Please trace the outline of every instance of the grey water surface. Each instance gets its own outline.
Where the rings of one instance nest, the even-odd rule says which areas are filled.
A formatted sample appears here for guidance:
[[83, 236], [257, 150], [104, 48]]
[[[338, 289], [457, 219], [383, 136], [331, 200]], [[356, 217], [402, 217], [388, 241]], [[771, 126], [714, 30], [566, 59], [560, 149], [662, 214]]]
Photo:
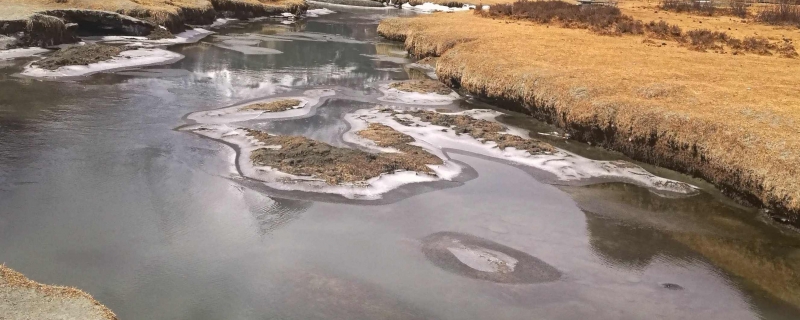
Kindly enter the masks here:
[[[381, 39], [376, 32], [378, 20], [399, 11], [336, 9], [337, 13], [283, 25], [279, 21], [235, 22], [198, 43], [170, 47], [187, 57], [172, 64], [60, 82], [15, 77], [29, 59], [0, 64], [0, 261], [39, 282], [79, 287], [109, 307], [122, 319], [738, 319], [800, 319], [797, 276], [800, 265], [800, 240], [795, 233], [761, 218], [756, 209], [739, 206], [703, 182], [667, 170], [645, 166], [654, 173], [698, 185], [705, 191], [689, 198], [667, 198], [633, 185], [613, 183], [579, 186], [541, 183], [530, 169], [455, 151], [449, 156], [469, 166], [474, 174], [458, 183], [414, 186], [388, 201], [372, 203], [323, 198], [303, 194], [275, 195], [240, 178], [231, 163], [236, 152], [227, 145], [174, 129], [186, 123], [184, 115], [260, 98], [318, 88], [334, 88], [345, 93], [327, 100], [312, 117], [254, 122], [254, 127], [276, 133], [302, 135], [340, 146], [347, 127], [341, 116], [356, 109], [374, 107], [375, 83], [410, 78], [403, 68], [402, 44]], [[442, 231], [485, 240], [553, 268], [542, 281], [499, 282], [471, 277], [430, 260], [422, 250], [424, 238]], [[595, 159], [626, 159], [617, 154], [538, 133], [556, 130], [522, 115], [510, 114], [504, 120], [560, 147]], [[249, 54], [213, 45], [228, 38], [267, 34], [255, 46], [283, 52], [279, 54]], [[450, 108], [484, 108], [483, 104], [466, 99]]]

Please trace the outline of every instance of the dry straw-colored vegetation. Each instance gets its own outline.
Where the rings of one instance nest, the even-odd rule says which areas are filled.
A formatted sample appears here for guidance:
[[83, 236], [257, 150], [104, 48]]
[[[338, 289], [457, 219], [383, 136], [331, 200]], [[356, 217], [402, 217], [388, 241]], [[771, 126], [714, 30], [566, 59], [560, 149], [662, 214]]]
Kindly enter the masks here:
[[[800, 97], [796, 91], [800, 70], [797, 60], [777, 56], [714, 54], [689, 50], [673, 40], [658, 40], [665, 45], [651, 46], [642, 43], [645, 37], [640, 35], [602, 36], [590, 31], [504, 18], [491, 19], [465, 12], [382, 20], [378, 32], [388, 38], [404, 41], [407, 49], [416, 57], [439, 56], [435, 70], [441, 81], [494, 101], [502, 106], [528, 113], [567, 129], [574, 138], [621, 151], [634, 158], [703, 177], [731, 195], [753, 203], [759, 203], [795, 218], [800, 210], [800, 139]], [[757, 34], [775, 40], [785, 38], [796, 40], [798, 33], [774, 27], [744, 23], [728, 17], [697, 17], [657, 10], [642, 1], [621, 6], [622, 13], [643, 21], [663, 21], [690, 30], [705, 28], [713, 32], [722, 29], [737, 37]]]
[[270, 112], [276, 112], [285, 111], [293, 108], [301, 104], [302, 101], [295, 99], [279, 99], [281, 100], [269, 101], [271, 102], [257, 103], [247, 105], [241, 108], [243, 110], [252, 110]]
[[262, 16], [267, 14], [285, 11], [296, 13], [306, 9], [308, 4], [303, 0], [155, 0], [62, 0], [58, 1], [48, 0], [0, 0], [0, 22], [13, 20], [26, 19], [36, 13], [49, 10], [70, 9], [104, 10], [131, 16], [165, 26], [173, 32], [183, 30], [183, 24], [209, 24], [220, 14], [242, 17]]
[[[483, 17], [526, 20], [544, 24], [552, 24], [567, 28], [575, 28], [588, 29], [603, 35], [645, 35], [650, 38], [675, 41], [680, 45], [698, 51], [712, 51], [718, 53], [731, 52], [736, 55], [745, 52], [763, 55], [779, 54], [784, 57], [794, 58], [798, 56], [791, 39], [785, 38], [774, 41], [762, 36], [747, 36], [743, 39], [736, 38], [723, 31], [713, 31], [703, 28], [685, 32], [677, 25], [668, 23], [662, 20], [646, 22], [622, 13], [620, 9], [615, 6], [605, 5], [579, 6], [561, 1], [529, 1], [522, 0], [509, 4], [499, 4], [486, 9], [477, 8], [475, 13]], [[707, 6], [714, 7], [703, 3], [702, 8]]]
[[55, 70], [63, 66], [76, 65], [86, 65], [93, 63], [109, 60], [115, 57], [123, 50], [122, 47], [113, 46], [98, 44], [89, 44], [81, 46], [74, 46], [61, 49], [44, 59], [34, 62], [34, 65], [50, 70]]
[[109, 309], [97, 301], [89, 294], [76, 288], [59, 286], [44, 285], [31, 280], [20, 273], [0, 264], [0, 310], [4, 310], [4, 314], [0, 315], [0, 319], [68, 319], [107, 320], [117, 320], [116, 315]]
[[419, 80], [411, 80], [391, 83], [389, 87], [397, 90], [407, 92], [430, 93], [434, 93], [442, 95], [449, 95], [452, 91], [450, 88], [438, 81], [427, 79], [421, 79]]
[[[520, 150], [525, 150], [532, 154], [549, 153], [555, 151], [551, 145], [535, 139], [525, 138], [506, 133], [507, 128], [500, 123], [482, 119], [478, 119], [465, 115], [456, 115], [424, 110], [416, 110], [403, 113], [419, 118], [421, 121], [436, 125], [452, 129], [457, 134], [466, 134], [482, 142], [494, 142], [500, 150], [504, 150], [510, 147]], [[405, 125], [409, 125], [411, 123], [399, 117], [395, 113], [395, 117], [398, 122]]]
[[289, 174], [312, 177], [324, 180], [329, 184], [334, 185], [345, 183], [359, 183], [384, 174], [392, 173], [399, 170], [435, 174], [427, 165], [438, 165], [443, 163], [441, 159], [417, 146], [409, 145], [414, 139], [385, 125], [371, 123], [367, 128], [356, 133], [360, 136], [373, 141], [379, 146], [393, 148], [399, 151], [395, 153], [372, 153], [354, 149], [337, 147], [301, 136], [289, 136], [271, 135], [265, 132], [248, 129], [248, 135], [267, 145], [280, 145], [281, 149], [263, 148], [252, 151], [250, 158], [254, 165], [267, 166]]

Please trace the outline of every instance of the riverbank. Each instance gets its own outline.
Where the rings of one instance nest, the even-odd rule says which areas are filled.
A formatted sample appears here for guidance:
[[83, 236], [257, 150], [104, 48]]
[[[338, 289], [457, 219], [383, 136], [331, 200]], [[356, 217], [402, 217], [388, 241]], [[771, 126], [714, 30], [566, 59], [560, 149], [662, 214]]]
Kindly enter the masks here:
[[177, 1], [151, 0], [142, 1], [120, 0], [104, 1], [84, 0], [49, 1], [45, 0], [0, 0], [0, 7], [4, 8], [0, 14], [0, 41], [3, 36], [16, 39], [12, 46], [49, 46], [80, 41], [76, 34], [110, 35], [147, 36], [162, 27], [175, 34], [190, 29], [192, 25], [210, 25], [219, 17], [243, 19], [275, 15], [283, 13], [301, 14], [308, 9], [308, 4], [303, 0], [279, 0], [263, 3], [256, 0], [181, 0]]
[[[383, 20], [377, 31], [384, 37], [405, 42], [406, 50], [418, 57], [439, 56], [435, 73], [444, 83], [493, 102], [500, 107], [525, 113], [554, 124], [563, 129], [575, 139], [618, 151], [639, 160], [704, 178], [738, 200], [769, 209], [774, 217], [797, 225], [800, 212], [800, 187], [796, 178], [800, 167], [800, 143], [796, 136], [800, 119], [800, 99], [793, 89], [798, 80], [797, 59], [751, 54], [738, 55], [693, 51], [669, 40], [654, 41], [643, 36], [603, 36], [588, 30], [572, 29], [517, 20], [491, 19], [464, 12]], [[768, 37], [782, 35], [787, 39], [798, 38], [796, 31], [766, 26], [741, 23], [733, 30], [740, 34], [755, 33]], [[717, 17], [719, 27], [707, 16], [704, 26], [714, 29], [730, 25], [729, 19]], [[669, 22], [694, 17], [673, 13], [663, 13], [662, 19]]]
[[110, 310], [87, 293], [75, 288], [40, 284], [9, 268], [4, 265], [0, 265], [0, 314], [0, 318], [9, 320], [22, 319], [75, 319], [98, 320], [117, 320], [116, 315]]

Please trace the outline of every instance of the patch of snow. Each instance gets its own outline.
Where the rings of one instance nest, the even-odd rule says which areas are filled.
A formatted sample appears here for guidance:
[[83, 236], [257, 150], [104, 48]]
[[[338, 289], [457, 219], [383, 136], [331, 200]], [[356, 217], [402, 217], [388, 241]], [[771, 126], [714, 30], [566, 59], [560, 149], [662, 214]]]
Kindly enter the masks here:
[[469, 246], [460, 245], [447, 248], [458, 260], [471, 268], [479, 271], [497, 273], [504, 273], [513, 272], [518, 262], [518, 260], [503, 253], [490, 249], [474, 246]]
[[[425, 143], [438, 149], [449, 148], [467, 151], [532, 167], [554, 174], [561, 181], [598, 181], [603, 182], [614, 181], [631, 183], [653, 190], [685, 195], [696, 194], [697, 188], [689, 184], [656, 176], [636, 165], [625, 161], [604, 161], [588, 159], [566, 151], [557, 149], [553, 154], [531, 154], [527, 151], [509, 147], [502, 150], [498, 148], [495, 142], [482, 142], [466, 134], [456, 134], [452, 129], [426, 123], [410, 115], [398, 115], [405, 121], [410, 121], [412, 126], [400, 125], [389, 112], [376, 108], [355, 111], [355, 116], [366, 121], [384, 124], [417, 140], [418, 143]], [[475, 109], [449, 114], [454, 115], [462, 114], [475, 118], [493, 121], [502, 113], [493, 110]], [[527, 132], [520, 129], [507, 131], [507, 133], [527, 138]]]
[[[282, 97], [263, 99], [213, 110], [195, 112], [188, 115], [187, 118], [201, 124], [219, 124], [239, 122], [260, 119], [267, 119], [290, 118], [303, 116], [308, 114], [312, 111], [312, 107], [318, 104], [321, 98], [334, 95], [336, 91], [328, 89], [316, 89], [304, 91], [303, 96], [289, 97]], [[249, 105], [288, 99], [295, 99], [302, 102], [291, 109], [277, 112], [269, 112], [261, 110], [248, 110], [244, 108]]]
[[105, 36], [99, 37], [98, 41], [100, 42], [112, 44], [126, 44], [134, 46], [147, 47], [181, 44], [194, 43], [215, 32], [200, 28], [195, 28], [174, 35], [175, 38], [152, 40], [142, 36]]
[[209, 24], [209, 28], [217, 28], [222, 26], [232, 21], [235, 21], [239, 19], [217, 18], [210, 26]]
[[[400, 171], [389, 174], [384, 174], [360, 183], [330, 185], [321, 180], [306, 176], [297, 176], [282, 172], [270, 167], [253, 165], [250, 159], [252, 152], [261, 148], [280, 148], [280, 146], [268, 146], [259, 141], [248, 136], [245, 130], [221, 124], [215, 125], [198, 125], [186, 127], [182, 130], [188, 130], [200, 135], [219, 140], [236, 145], [239, 150], [239, 168], [243, 176], [261, 181], [269, 187], [280, 190], [287, 190], [339, 194], [347, 198], [369, 200], [380, 199], [382, 194], [406, 184], [435, 181], [440, 180], [436, 176], [409, 171]], [[453, 176], [452, 172], [460, 172], [460, 168], [450, 161], [445, 161], [445, 165], [431, 166], [433, 171], [444, 176]]]
[[391, 103], [396, 103], [418, 105], [448, 105], [461, 98], [457, 93], [453, 92], [448, 95], [443, 95], [436, 93], [428, 93], [408, 92], [390, 88], [388, 84], [378, 86], [380, 90], [384, 95], [383, 97], [379, 97], [378, 100]]
[[469, 11], [467, 10], [475, 9], [474, 5], [465, 4], [461, 7], [450, 7], [442, 5], [427, 2], [420, 5], [415, 6], [408, 3], [403, 4], [401, 7], [405, 10], [409, 10], [420, 13], [446, 12]]
[[23, 48], [4, 50], [0, 50], [0, 61], [5, 60], [9, 60], [24, 57], [29, 57], [48, 52], [51, 50], [37, 47], [32, 47], [30, 48]]
[[360, 54], [363, 56], [370, 58], [374, 61], [381, 61], [390, 62], [398, 64], [403, 64], [409, 62], [409, 59], [405, 57], [396, 57], [385, 55], [378, 55]]
[[21, 74], [26, 76], [51, 78], [84, 76], [100, 72], [154, 65], [171, 63], [181, 59], [185, 56], [167, 50], [154, 48], [148, 49], [140, 49], [123, 51], [117, 56], [109, 60], [83, 65], [64, 66], [54, 70], [45, 69], [29, 64]]
[[326, 8], [321, 8], [319, 9], [310, 9], [306, 11], [306, 16], [309, 17], [317, 17], [322, 15], [326, 15], [331, 14], [336, 12]]

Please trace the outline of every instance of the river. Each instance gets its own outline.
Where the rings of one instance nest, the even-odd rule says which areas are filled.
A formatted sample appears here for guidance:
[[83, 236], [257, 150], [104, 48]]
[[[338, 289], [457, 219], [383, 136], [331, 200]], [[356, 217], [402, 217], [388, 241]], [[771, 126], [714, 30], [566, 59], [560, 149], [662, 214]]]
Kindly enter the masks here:
[[[668, 197], [637, 186], [616, 182], [576, 185], [543, 179], [537, 170], [453, 149], [449, 157], [468, 168], [454, 182], [414, 184], [389, 193], [379, 202], [297, 192], [279, 192], [241, 178], [232, 162], [237, 152], [228, 145], [180, 130], [188, 113], [219, 108], [249, 100], [322, 88], [338, 92], [310, 116], [252, 123], [254, 127], [274, 133], [302, 135], [338, 146], [347, 146], [340, 136], [348, 129], [343, 114], [375, 106], [375, 83], [421, 76], [404, 70], [403, 45], [381, 39], [376, 32], [378, 20], [399, 11], [334, 8], [336, 13], [285, 24], [272, 20], [248, 23], [234, 22], [216, 30], [220, 35], [300, 33], [319, 39], [320, 34], [334, 35], [327, 41], [262, 41], [258, 47], [279, 50], [282, 54], [250, 55], [213, 45], [223, 38], [208, 37], [197, 43], [169, 47], [186, 58], [172, 64], [125, 72], [98, 74], [80, 80], [44, 81], [15, 76], [28, 60], [4, 61], [0, 66], [0, 261], [37, 281], [81, 288], [112, 309], [122, 319], [750, 319], [799, 319], [797, 283], [789, 283], [800, 266], [800, 238], [792, 231], [770, 222], [752, 208], [739, 206], [702, 181], [640, 163], [654, 174], [695, 184], [704, 191], [690, 197]], [[478, 279], [464, 268], [433, 259], [424, 249], [429, 240], [442, 235], [500, 245], [554, 269], [533, 281]], [[557, 146], [595, 160], [627, 160], [623, 156], [560, 138], [535, 134], [558, 130], [521, 115], [510, 113], [501, 119]], [[465, 109], [490, 107], [464, 98], [448, 108]]]

